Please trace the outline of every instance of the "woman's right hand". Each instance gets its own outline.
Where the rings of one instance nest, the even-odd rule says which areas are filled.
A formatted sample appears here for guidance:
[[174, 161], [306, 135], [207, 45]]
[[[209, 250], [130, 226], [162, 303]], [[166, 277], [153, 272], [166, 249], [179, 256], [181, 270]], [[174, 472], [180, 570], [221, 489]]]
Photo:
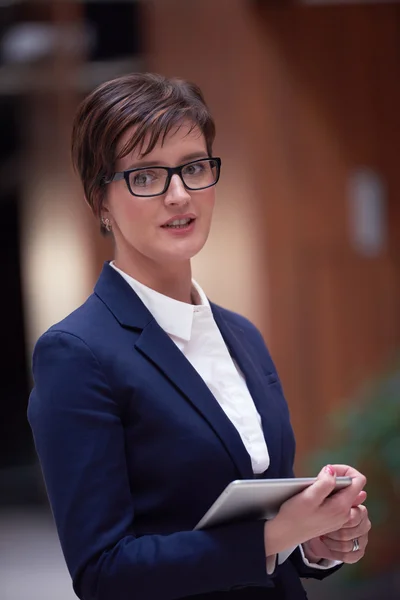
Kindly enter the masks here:
[[351, 467], [346, 467], [346, 474], [353, 478], [352, 484], [329, 497], [335, 486], [336, 476], [336, 468], [329, 465], [319, 473], [316, 481], [302, 492], [287, 500], [281, 507], [275, 518], [266, 522], [264, 530], [264, 537], [266, 556], [270, 556], [294, 547], [311, 539], [339, 529], [349, 520], [351, 507], [360, 505], [366, 499], [366, 494], [363, 490], [366, 483], [366, 477]]

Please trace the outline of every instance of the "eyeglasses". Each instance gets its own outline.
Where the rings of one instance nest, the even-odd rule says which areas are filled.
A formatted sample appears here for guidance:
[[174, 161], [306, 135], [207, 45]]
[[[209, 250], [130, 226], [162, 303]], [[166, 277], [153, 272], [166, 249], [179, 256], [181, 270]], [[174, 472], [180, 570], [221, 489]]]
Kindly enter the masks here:
[[131, 169], [120, 172], [116, 172], [110, 179], [104, 181], [105, 184], [124, 179], [131, 194], [135, 196], [144, 197], [150, 197], [162, 195], [166, 192], [170, 184], [172, 176], [176, 174], [180, 177], [186, 189], [194, 191], [205, 189], [214, 185], [218, 182], [220, 174], [221, 158], [207, 158], [192, 161], [176, 167], [151, 166]]

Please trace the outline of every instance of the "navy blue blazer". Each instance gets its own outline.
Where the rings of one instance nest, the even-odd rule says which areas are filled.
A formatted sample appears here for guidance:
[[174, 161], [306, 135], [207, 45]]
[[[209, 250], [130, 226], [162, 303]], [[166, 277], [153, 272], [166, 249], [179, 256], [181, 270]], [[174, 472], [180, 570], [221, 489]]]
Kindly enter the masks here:
[[[262, 522], [250, 520], [201, 531], [192, 531], [196, 524], [229, 482], [239, 478], [253, 478], [251, 461], [238, 433], [196, 371], [157, 323], [139, 298], [119, 274], [106, 263], [93, 293], [81, 307], [46, 332], [37, 342], [33, 357], [34, 388], [29, 399], [28, 415], [60, 541], [76, 594], [83, 600], [169, 600], [188, 597], [200, 599], [235, 598], [277, 598], [300, 599], [306, 597], [298, 576], [323, 578], [330, 572], [306, 568], [297, 550], [271, 576], [267, 576]], [[264, 477], [292, 477], [295, 444], [287, 407], [275, 368], [260, 333], [247, 319], [212, 304], [214, 317], [230, 352], [243, 372], [261, 419], [270, 455], [270, 465]]]

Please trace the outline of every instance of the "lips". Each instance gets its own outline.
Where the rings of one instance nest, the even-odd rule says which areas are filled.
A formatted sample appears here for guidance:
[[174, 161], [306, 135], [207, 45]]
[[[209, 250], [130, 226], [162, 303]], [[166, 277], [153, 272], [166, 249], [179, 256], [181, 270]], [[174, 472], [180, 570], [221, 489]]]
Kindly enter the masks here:
[[173, 217], [166, 222], [160, 227], [167, 228], [183, 228], [187, 227], [194, 221], [196, 217], [194, 215], [190, 214], [188, 215], [177, 215]]

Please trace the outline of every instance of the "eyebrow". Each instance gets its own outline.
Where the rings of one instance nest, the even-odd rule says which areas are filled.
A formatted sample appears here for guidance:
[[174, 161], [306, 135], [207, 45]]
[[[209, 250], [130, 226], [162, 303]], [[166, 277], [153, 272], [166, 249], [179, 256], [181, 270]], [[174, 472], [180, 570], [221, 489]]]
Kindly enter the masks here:
[[[181, 159], [178, 164], [182, 165], [193, 160], [199, 160], [207, 158], [210, 158], [206, 151], [201, 151], [197, 152], [191, 153], [185, 155], [181, 157]], [[128, 170], [138, 168], [144, 168], [152, 166], [161, 166], [166, 167], [167, 165], [161, 163], [153, 160], [149, 160], [141, 161], [139, 161], [129, 166], [123, 170]]]

